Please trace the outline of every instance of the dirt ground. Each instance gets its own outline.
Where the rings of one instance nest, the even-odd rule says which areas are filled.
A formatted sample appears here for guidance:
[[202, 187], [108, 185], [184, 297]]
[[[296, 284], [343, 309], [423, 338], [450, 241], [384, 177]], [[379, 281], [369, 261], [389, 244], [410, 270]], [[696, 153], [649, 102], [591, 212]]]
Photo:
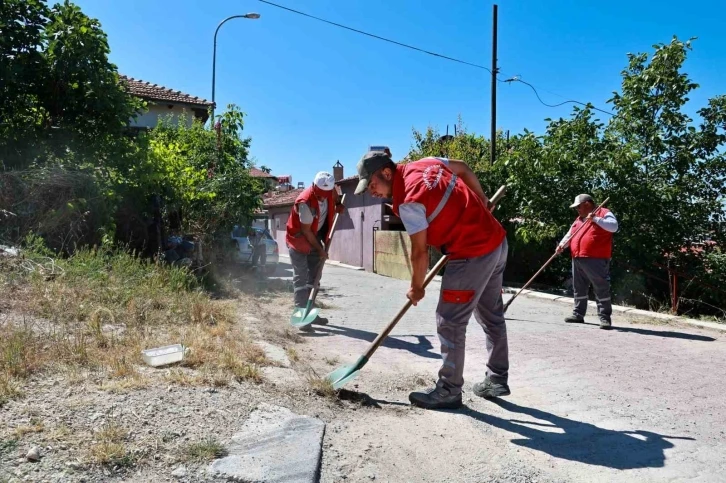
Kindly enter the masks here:
[[[520, 297], [508, 314], [512, 396], [493, 402], [477, 398], [468, 389], [484, 375], [485, 344], [481, 329], [472, 322], [469, 329], [464, 408], [457, 411], [425, 411], [408, 405], [408, 392], [433, 384], [440, 361], [433, 314], [438, 289], [433, 283], [423, 303], [410, 311], [355, 381], [334, 397], [316, 394], [310, 382], [343, 364], [353, 362], [402, 304], [406, 282], [327, 265], [319, 301], [331, 324], [304, 335], [288, 327], [292, 295], [284, 290], [290, 267], [281, 266], [274, 292], [262, 298], [238, 295], [238, 323], [247, 327], [254, 338], [284, 349], [291, 362], [263, 368], [263, 383], [242, 382], [223, 387], [174, 385], [162, 376], [175, 369], [138, 368], [153, 382], [147, 388], [109, 391], [91, 376], [64, 373], [35, 378], [24, 388], [26, 396], [0, 407], [0, 481], [74, 482], [79, 481], [211, 481], [205, 473], [207, 463], [190, 460], [189, 446], [212, 439], [225, 443], [260, 402], [279, 405], [326, 421], [321, 481], [459, 481], [463, 482], [646, 481], [720, 481], [726, 466], [726, 409], [722, 374], [726, 373], [726, 337], [721, 333], [616, 317], [614, 331], [605, 332], [590, 324], [572, 326], [561, 323], [569, 308], [563, 305]], [[102, 433], [121, 427], [120, 442], [132, 456], [132, 463], [109, 466], [89, 464], [88, 453], [98, 449]], [[25, 456], [36, 445], [42, 451], [39, 463], [28, 462]]]

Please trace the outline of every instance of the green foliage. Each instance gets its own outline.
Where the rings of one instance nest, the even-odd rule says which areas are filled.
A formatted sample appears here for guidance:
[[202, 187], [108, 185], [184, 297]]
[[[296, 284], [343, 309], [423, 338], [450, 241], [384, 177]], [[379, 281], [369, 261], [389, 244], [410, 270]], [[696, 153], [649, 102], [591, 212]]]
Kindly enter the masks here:
[[4, 101], [0, 109], [0, 161], [5, 168], [26, 168], [37, 162], [45, 164], [52, 158], [65, 165], [93, 157], [95, 164], [118, 151], [124, 144], [123, 132], [129, 121], [142, 106], [142, 102], [127, 94], [114, 65], [108, 61], [109, 48], [106, 36], [97, 20], [87, 17], [78, 7], [67, 0], [50, 8], [38, 0], [6, 0], [0, 8], [0, 24], [3, 34], [0, 44], [0, 71], [4, 80], [0, 92]]
[[0, 240], [18, 242], [32, 232], [42, 237], [48, 245], [57, 251], [70, 252], [77, 246], [99, 244], [110, 229], [108, 221], [113, 208], [105, 197], [98, 179], [92, 170], [64, 169], [53, 167], [38, 167], [40, 168], [18, 171], [0, 172], [0, 210], [4, 209], [13, 213], [0, 224]]
[[[527, 131], [506, 141], [500, 135], [497, 140], [497, 164], [489, 166], [487, 140], [460, 128], [452, 140], [442, 141], [438, 132], [430, 127], [424, 134], [415, 130], [410, 159], [433, 155], [465, 160], [477, 174], [486, 192], [491, 195], [504, 181], [508, 186], [507, 196], [496, 214], [508, 230], [510, 255], [507, 280], [522, 282], [529, 278], [552, 252], [576, 215], [568, 206], [577, 194], [590, 192], [599, 202], [609, 196], [608, 207], [616, 213], [621, 227], [615, 237], [613, 263], [614, 293], [621, 300], [641, 303], [651, 297], [668, 300], [667, 274], [663, 267], [668, 265], [715, 286], [723, 286], [720, 274], [722, 254], [710, 253], [702, 257], [682, 256], [681, 251], [709, 239], [722, 248], [724, 241], [723, 223], [726, 219], [726, 153], [726, 95], [713, 98], [698, 113], [701, 119], [698, 125], [683, 111], [691, 92], [698, 87], [681, 69], [692, 44], [674, 38], [669, 44], [654, 45], [654, 54], [630, 54], [623, 75], [622, 89], [611, 98], [615, 115], [607, 123], [597, 119], [591, 107], [575, 108], [571, 117], [551, 120], [544, 134], [537, 136]], [[726, 307], [726, 295], [717, 291], [696, 290], [697, 282], [688, 285], [698, 311], [710, 311], [709, 307]], [[537, 281], [549, 285], [560, 285], [569, 275], [569, 260], [561, 256]]]
[[220, 116], [220, 128], [216, 131], [207, 130], [200, 121], [195, 118], [189, 127], [185, 116], [181, 116], [175, 121], [170, 117], [160, 122], [147, 136], [148, 149], [144, 161], [131, 168], [129, 177], [137, 180], [147, 191], [161, 194], [168, 203], [182, 210], [187, 221], [187, 230], [198, 233], [213, 234], [219, 230], [229, 228], [243, 216], [249, 214], [258, 207], [264, 184], [249, 175], [250, 164], [248, 154], [250, 139], [240, 137], [244, 126], [242, 113], [235, 105], [230, 105], [225, 113]]
[[109, 57], [108, 40], [98, 21], [85, 15], [79, 7], [67, 0], [49, 7], [41, 0], [7, 0], [0, 4], [0, 79], [0, 94], [4, 101], [0, 107], [0, 163], [6, 173], [0, 176], [0, 215], [3, 221], [0, 237], [15, 243], [32, 231], [43, 237], [54, 250], [73, 251], [77, 245], [94, 245], [113, 238], [145, 245], [151, 212], [150, 200], [158, 194], [168, 209], [183, 213], [184, 229], [204, 236], [225, 229], [257, 207], [263, 186], [249, 176], [248, 148], [251, 140], [242, 138], [243, 113], [233, 105], [220, 117], [219, 130], [205, 130], [201, 122], [183, 117], [177, 120], [167, 119], [149, 133], [133, 137], [128, 130], [129, 121], [145, 107], [142, 101], [129, 95]]

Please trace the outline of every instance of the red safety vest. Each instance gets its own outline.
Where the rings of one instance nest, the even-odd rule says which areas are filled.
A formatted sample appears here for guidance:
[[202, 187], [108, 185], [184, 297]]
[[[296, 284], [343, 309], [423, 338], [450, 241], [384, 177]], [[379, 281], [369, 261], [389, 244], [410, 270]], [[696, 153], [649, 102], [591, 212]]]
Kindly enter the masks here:
[[[570, 240], [570, 244], [571, 254], [573, 258], [600, 258], [607, 259], [611, 258], [613, 234], [604, 229], [592, 222], [590, 227], [585, 227]], [[579, 216], [572, 225], [570, 233], [574, 233], [585, 222]], [[603, 207], [596, 211], [594, 216], [603, 217], [611, 211]]]
[[453, 259], [473, 258], [491, 253], [500, 245], [506, 236], [506, 232], [476, 194], [442, 162], [433, 158], [425, 158], [418, 161], [397, 166], [393, 178], [393, 211], [398, 217], [400, 205], [406, 203], [421, 203], [425, 208], [428, 222], [427, 243], [439, 249]]
[[[301, 224], [299, 216], [298, 205], [305, 202], [310, 208], [313, 215], [313, 221], [311, 227], [313, 234], [317, 235], [320, 224], [319, 216], [320, 212], [318, 199], [313, 192], [313, 184], [300, 193], [296, 199], [287, 221], [286, 230], [286, 243], [296, 251], [301, 253], [308, 254], [312, 252], [312, 247], [303, 234], [301, 228]], [[335, 204], [333, 191], [326, 192], [328, 204], [327, 218], [329, 231], [331, 229], [335, 213]]]

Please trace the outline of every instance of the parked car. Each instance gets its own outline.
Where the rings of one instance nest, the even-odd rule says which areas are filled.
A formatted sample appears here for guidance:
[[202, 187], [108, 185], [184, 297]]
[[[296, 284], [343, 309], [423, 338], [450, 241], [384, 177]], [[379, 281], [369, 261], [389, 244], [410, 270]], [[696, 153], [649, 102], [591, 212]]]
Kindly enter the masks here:
[[[235, 251], [235, 259], [239, 264], [252, 266], [254, 262], [259, 264], [264, 263], [265, 267], [265, 272], [269, 275], [276, 271], [279, 260], [279, 250], [278, 245], [267, 229], [256, 227], [251, 227], [247, 228], [243, 227], [235, 226], [231, 234], [231, 238]], [[258, 253], [258, 257], [254, 257], [254, 249], [257, 243], [263, 244], [265, 257]]]

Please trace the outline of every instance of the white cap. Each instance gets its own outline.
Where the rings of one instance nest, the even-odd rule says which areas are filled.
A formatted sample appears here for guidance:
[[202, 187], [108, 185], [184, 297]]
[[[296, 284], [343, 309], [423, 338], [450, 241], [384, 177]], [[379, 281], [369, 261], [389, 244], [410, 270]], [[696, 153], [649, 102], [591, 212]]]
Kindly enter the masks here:
[[581, 204], [587, 201], [595, 203], [592, 197], [588, 194], [581, 194], [576, 196], [572, 205], [570, 205], [570, 208], [576, 208]]
[[317, 173], [314, 179], [313, 184], [324, 191], [330, 191], [334, 189], [335, 184], [335, 180], [332, 174], [328, 172], [322, 171]]

